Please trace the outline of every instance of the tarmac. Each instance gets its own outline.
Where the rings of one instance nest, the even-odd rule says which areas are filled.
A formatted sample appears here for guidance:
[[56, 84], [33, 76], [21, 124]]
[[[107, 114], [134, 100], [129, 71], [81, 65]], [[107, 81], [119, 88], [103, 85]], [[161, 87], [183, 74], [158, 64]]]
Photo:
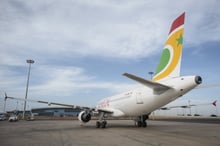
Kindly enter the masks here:
[[81, 126], [78, 120], [47, 120], [25, 121], [12, 122], [4, 121], [0, 121], [0, 146], [16, 146], [20, 145], [25, 146], [125, 146], [123, 145], [130, 146], [184, 146], [188, 145], [193, 146], [220, 146], [220, 120], [213, 122], [211, 118], [209, 122], [202, 120], [195, 122], [186, 121], [166, 120], [161, 121], [159, 120], [148, 120], [148, 127], [144, 128], [139, 128], [134, 126], [134, 121], [128, 120], [108, 120], [107, 128], [103, 129], [97, 128], [95, 126], [96, 121], [94, 119], [85, 125]]

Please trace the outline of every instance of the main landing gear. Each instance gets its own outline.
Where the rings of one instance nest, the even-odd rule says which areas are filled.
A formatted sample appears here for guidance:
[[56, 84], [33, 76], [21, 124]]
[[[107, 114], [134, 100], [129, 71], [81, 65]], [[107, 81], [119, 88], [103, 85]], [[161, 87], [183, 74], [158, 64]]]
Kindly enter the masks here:
[[141, 115], [143, 116], [138, 116], [135, 120], [135, 126], [140, 127], [147, 127], [147, 123], [146, 120], [148, 119], [148, 115]]
[[147, 127], [147, 122], [145, 121], [137, 121], [135, 124], [135, 126], [140, 127]]

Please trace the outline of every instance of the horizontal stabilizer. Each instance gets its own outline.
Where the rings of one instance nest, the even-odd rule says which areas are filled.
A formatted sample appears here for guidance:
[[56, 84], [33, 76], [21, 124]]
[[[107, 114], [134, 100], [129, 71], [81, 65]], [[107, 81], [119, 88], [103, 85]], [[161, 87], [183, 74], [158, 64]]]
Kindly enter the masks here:
[[139, 77], [128, 73], [124, 73], [123, 75], [142, 84], [145, 86], [146, 86], [153, 89], [154, 91], [154, 93], [159, 94], [160, 94], [165, 91], [169, 89], [171, 89], [171, 87], [155, 82]]

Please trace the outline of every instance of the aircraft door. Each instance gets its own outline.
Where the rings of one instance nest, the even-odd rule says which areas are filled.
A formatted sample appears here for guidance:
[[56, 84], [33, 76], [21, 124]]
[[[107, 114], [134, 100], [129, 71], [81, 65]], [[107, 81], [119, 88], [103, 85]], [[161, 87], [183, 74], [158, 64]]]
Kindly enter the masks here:
[[142, 92], [138, 91], [136, 93], [136, 103], [139, 104], [143, 104], [144, 103], [143, 100], [142, 96]]

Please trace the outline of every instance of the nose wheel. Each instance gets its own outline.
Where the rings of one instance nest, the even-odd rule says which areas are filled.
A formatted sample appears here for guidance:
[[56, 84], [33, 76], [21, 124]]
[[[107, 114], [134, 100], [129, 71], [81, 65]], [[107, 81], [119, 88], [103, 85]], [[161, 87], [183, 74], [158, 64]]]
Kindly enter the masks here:
[[96, 124], [96, 128], [106, 128], [107, 122], [108, 121], [103, 120], [105, 121], [97, 121]]

